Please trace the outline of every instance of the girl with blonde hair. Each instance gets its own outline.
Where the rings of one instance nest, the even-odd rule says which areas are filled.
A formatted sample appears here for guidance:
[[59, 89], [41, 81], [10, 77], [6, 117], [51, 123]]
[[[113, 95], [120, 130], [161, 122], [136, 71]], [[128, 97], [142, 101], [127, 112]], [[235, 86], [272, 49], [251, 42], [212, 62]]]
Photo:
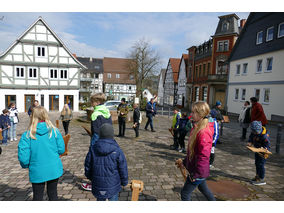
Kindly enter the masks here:
[[46, 110], [41, 106], [37, 106], [39, 107], [34, 107], [31, 116], [29, 126], [27, 131], [23, 133], [18, 145], [18, 157], [20, 164], [23, 168], [29, 168], [29, 179], [32, 184], [33, 192], [33, 200], [43, 200], [43, 194], [46, 181], [47, 183], [47, 192], [49, 200], [57, 200], [57, 187], [58, 179], [63, 173], [63, 166], [61, 160], [59, 156], [64, 153], [65, 149], [64, 141], [62, 136], [58, 129], [54, 127], [49, 118]]
[[64, 128], [65, 134], [66, 135], [68, 134], [68, 130], [70, 121], [72, 120], [73, 116], [72, 112], [68, 105], [69, 104], [65, 104], [61, 112], [60, 118], [58, 119], [62, 120], [62, 124]]
[[209, 160], [211, 151], [214, 129], [214, 125], [212, 122], [208, 122], [208, 118], [210, 111], [209, 105], [205, 102], [195, 102], [192, 107], [192, 118], [194, 122], [194, 126], [190, 133], [187, 151], [187, 157], [183, 160], [183, 164], [189, 173], [183, 188], [181, 192], [181, 198], [183, 201], [187, 201], [191, 200], [191, 194], [196, 187], [203, 193], [208, 200], [215, 200], [214, 196], [208, 187], [206, 183], [206, 179], [209, 175]]

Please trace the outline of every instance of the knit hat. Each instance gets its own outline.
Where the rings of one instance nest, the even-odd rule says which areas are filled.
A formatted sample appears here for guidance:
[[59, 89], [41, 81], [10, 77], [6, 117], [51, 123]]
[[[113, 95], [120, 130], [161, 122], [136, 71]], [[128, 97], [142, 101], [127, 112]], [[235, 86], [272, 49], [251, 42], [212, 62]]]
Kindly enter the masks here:
[[251, 124], [251, 130], [257, 133], [258, 134], [260, 134], [262, 130], [262, 125], [261, 121], [253, 121]]
[[216, 106], [222, 105], [221, 104], [221, 102], [220, 101], [216, 101]]
[[113, 125], [112, 127], [112, 125], [108, 123], [105, 123], [100, 127], [99, 132], [99, 138], [102, 139], [113, 139], [114, 135]]

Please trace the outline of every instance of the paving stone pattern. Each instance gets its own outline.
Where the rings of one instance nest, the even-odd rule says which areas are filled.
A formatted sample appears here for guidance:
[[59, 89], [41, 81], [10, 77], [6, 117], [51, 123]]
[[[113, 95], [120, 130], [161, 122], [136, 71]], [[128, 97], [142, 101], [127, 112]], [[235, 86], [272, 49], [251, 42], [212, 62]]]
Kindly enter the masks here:
[[[144, 182], [144, 189], [139, 198], [140, 201], [180, 201], [180, 191], [184, 184], [182, 175], [175, 165], [175, 159], [184, 158], [185, 154], [169, 149], [169, 145], [173, 144], [173, 140], [168, 130], [171, 124], [171, 117], [159, 115], [153, 119], [156, 132], [146, 131], [144, 129], [146, 119], [143, 119], [140, 129], [140, 138], [136, 139], [131, 123], [127, 123], [126, 138], [115, 138], [118, 143], [124, 152], [127, 159], [129, 176], [129, 182], [134, 179], [141, 180]], [[250, 184], [250, 179], [255, 176], [254, 154], [245, 148], [246, 142], [241, 142], [239, 138], [241, 134], [241, 128], [233, 121], [229, 124], [225, 124], [224, 129], [224, 134], [221, 138], [222, 144], [218, 144], [215, 152], [216, 156], [213, 169], [211, 171], [209, 179], [213, 181], [224, 180], [234, 181], [246, 187], [250, 190], [251, 194], [242, 200], [257, 200], [261, 201], [278, 200], [284, 200], [284, 164], [283, 151], [279, 154], [273, 154], [268, 160], [266, 166], [266, 177], [267, 185], [261, 186], [254, 186]], [[76, 118], [84, 119], [85, 113], [74, 113], [74, 118], [70, 124], [69, 130], [71, 135], [69, 143], [69, 155], [62, 157], [64, 172], [63, 176], [59, 179], [58, 190], [58, 196], [61, 201], [96, 201], [91, 192], [84, 191], [80, 188], [80, 184], [86, 181], [84, 174], [84, 161], [89, 147], [90, 139], [81, 125], [90, 126], [90, 123], [82, 122]], [[21, 135], [26, 129], [28, 124], [29, 118], [26, 113], [20, 113], [20, 122], [17, 129], [18, 141], [9, 143], [8, 146], [2, 146], [3, 151], [0, 157], [0, 201], [19, 201], [32, 200], [32, 189], [28, 174], [28, 170], [20, 167], [17, 156], [17, 145]], [[119, 200], [123, 201], [127, 201], [131, 200], [131, 190], [126, 187], [120, 193]], [[205, 200], [205, 197], [197, 189], [193, 192], [192, 201]], [[275, 147], [276, 135], [275, 127], [271, 127], [272, 146]], [[59, 113], [52, 112], [48, 114], [55, 125], [55, 120], [59, 118]], [[229, 197], [217, 197], [217, 200], [233, 200]], [[118, 124], [114, 124], [115, 133], [118, 134]], [[61, 122], [59, 129], [63, 134], [63, 128]], [[45, 200], [47, 200], [46, 192], [45, 194]], [[284, 146], [282, 142], [282, 151]]]

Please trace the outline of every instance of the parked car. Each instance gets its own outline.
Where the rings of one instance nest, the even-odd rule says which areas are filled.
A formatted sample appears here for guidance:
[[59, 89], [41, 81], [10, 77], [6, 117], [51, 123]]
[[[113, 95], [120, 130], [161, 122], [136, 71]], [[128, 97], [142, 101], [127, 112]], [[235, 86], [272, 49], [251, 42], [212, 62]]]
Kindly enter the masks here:
[[103, 104], [110, 110], [116, 110], [118, 106], [121, 102], [122, 101], [113, 100], [109, 101], [108, 101]]

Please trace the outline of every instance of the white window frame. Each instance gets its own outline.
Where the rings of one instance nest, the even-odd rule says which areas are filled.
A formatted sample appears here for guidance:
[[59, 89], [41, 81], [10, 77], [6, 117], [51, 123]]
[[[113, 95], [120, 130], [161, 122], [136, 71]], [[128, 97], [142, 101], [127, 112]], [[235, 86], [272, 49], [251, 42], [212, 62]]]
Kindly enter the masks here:
[[[58, 76], [59, 78], [60, 79], [68, 80], [69, 75], [68, 77], [68, 69], [66, 68], [64, 69], [60, 69], [58, 73], [60, 75]], [[63, 70], [63, 78], [61, 77], [61, 73]], [[65, 71], [66, 73], [66, 79], [65, 76]]]
[[[257, 31], [256, 42], [257, 45], [263, 43], [263, 37], [264, 39], [263, 32], [264, 31], [259, 31], [258, 33]], [[260, 33], [262, 33], [262, 41], [260, 42], [258, 42], [259, 38], [258, 40], [259, 36]]]
[[120, 78], [120, 74], [116, 74], [116, 79], [119, 79]]
[[[242, 75], [247, 75], [248, 73], [248, 63], [243, 63], [243, 66]], [[244, 65], [246, 65], [246, 72], [244, 72]]]
[[[24, 66], [15, 66], [15, 76], [14, 74], [15, 78], [21, 78], [21, 79], [25, 78], [26, 73], [25, 75], [26, 70]], [[21, 69], [24, 69], [23, 70], [23, 76], [19, 75], [18, 77], [17, 75], [17, 68], [19, 68], [20, 70], [19, 69], [20, 73], [18, 74], [22, 74], [21, 73]]]
[[[59, 69], [57, 68], [49, 68], [49, 79], [53, 80], [56, 79], [60, 78], [59, 77]], [[54, 75], [54, 73], [55, 75], [54, 70], [57, 70], [57, 77], [55, 78]], [[53, 77], [51, 77], [51, 69], [53, 73]]]
[[[218, 41], [217, 44], [217, 51], [219, 52], [223, 52], [224, 50], [224, 45], [223, 41]], [[220, 45], [221, 43], [221, 47], [220, 49]]]
[[110, 79], [111, 79], [111, 73], [107, 73], [107, 78]]
[[[36, 67], [28, 67], [27, 70], [27, 75], [29, 79], [37, 79], [38, 77], [38, 68]], [[32, 69], [32, 77], [30, 77], [30, 69]], [[34, 69], [36, 69], [36, 77], [34, 77]]]
[[[256, 73], [262, 73], [262, 69], [263, 65], [262, 67], [263, 62], [262, 64], [263, 60], [261, 59], [259, 59], [258, 61], [257, 59], [256, 69]], [[259, 61], [261, 61], [261, 70], [259, 72], [258, 68], [258, 65]]]
[[[266, 58], [266, 65], [265, 72], [272, 72], [273, 68], [273, 57], [268, 57], [270, 58]], [[268, 70], [268, 60], [271, 59], [272, 60], [271, 64], [272, 62], [271, 66], [271, 70]]]
[[[236, 66], [236, 74], [234, 74], [239, 76], [241, 73], [241, 66], [242, 65], [238, 64]], [[239, 74], [238, 72], [239, 70]], [[238, 68], [239, 68], [239, 69], [238, 70]]]
[[[273, 40], [274, 32], [274, 26], [267, 28], [266, 37], [266, 42], [271, 41]], [[272, 38], [268, 40], [268, 33], [270, 29], [273, 29]]]
[[[200, 88], [199, 87], [195, 87], [195, 102], [196, 102], [200, 100], [199, 97]], [[198, 100], [197, 98], [198, 96]], [[197, 93], [197, 91], [198, 91], [198, 92]]]
[[[234, 99], [234, 101], [238, 101], [239, 99], [239, 95], [240, 89], [239, 88], [235, 88]], [[237, 99], [236, 97], [237, 94]]]
[[[270, 104], [270, 97], [271, 91], [270, 93], [270, 88], [263, 88], [263, 95], [262, 100], [262, 104]], [[265, 91], [268, 90], [269, 92], [269, 97], [268, 95], [269, 101], [267, 102], [265, 102]]]
[[[36, 50], [35, 51], [35, 56], [41, 58], [47, 58], [47, 46], [43, 46], [39, 45], [40, 46], [35, 46]], [[40, 51], [40, 53], [41, 55], [38, 55], [38, 48], [41, 48]], [[43, 47], [44, 49], [44, 56], [42, 56], [42, 49]]]
[[254, 88], [254, 97], [256, 97], [257, 99], [256, 92], [258, 89], [259, 91], [258, 101], [260, 101], [261, 97], [261, 89], [259, 88]]
[[277, 37], [279, 38], [284, 37], [284, 32], [283, 35], [280, 35], [280, 27], [282, 24], [284, 28], [284, 22], [280, 23], [278, 26], [278, 30]]
[[[246, 88], [241, 88], [241, 94], [240, 101], [245, 101], [246, 99]], [[243, 91], [245, 91], [244, 98], [243, 97]]]

